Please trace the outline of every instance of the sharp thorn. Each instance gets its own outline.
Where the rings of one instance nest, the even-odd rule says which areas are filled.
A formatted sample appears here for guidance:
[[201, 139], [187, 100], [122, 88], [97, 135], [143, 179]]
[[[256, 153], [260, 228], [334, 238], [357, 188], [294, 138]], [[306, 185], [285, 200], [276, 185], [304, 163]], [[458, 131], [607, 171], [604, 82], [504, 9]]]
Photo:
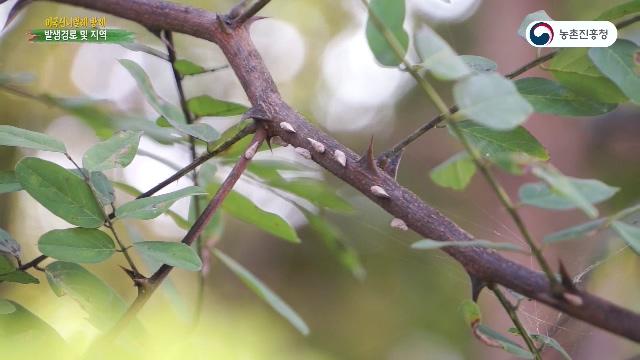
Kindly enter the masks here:
[[474, 276], [470, 275], [471, 284], [472, 300], [476, 303], [478, 299], [481, 292], [487, 285], [487, 283], [482, 280], [481, 280]]
[[369, 145], [367, 151], [361, 157], [358, 161], [358, 164], [362, 167], [366, 169], [371, 173], [377, 175], [379, 174], [379, 170], [375, 160], [373, 156], [373, 135], [370, 139]]

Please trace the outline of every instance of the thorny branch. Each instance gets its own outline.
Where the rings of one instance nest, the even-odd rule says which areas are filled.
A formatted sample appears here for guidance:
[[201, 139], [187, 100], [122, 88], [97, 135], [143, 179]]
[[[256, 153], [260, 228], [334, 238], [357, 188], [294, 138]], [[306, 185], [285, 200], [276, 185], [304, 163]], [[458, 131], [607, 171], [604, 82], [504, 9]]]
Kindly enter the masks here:
[[[391, 177], [358, 161], [361, 157], [312, 125], [283, 101], [270, 74], [250, 38], [246, 24], [229, 25], [224, 16], [199, 9], [159, 0], [53, 0], [57, 2], [80, 6], [129, 19], [149, 28], [183, 33], [214, 42], [220, 47], [239, 80], [254, 108], [253, 114], [260, 114], [269, 136], [278, 136], [291, 145], [307, 149], [314, 161], [362, 193], [396, 218], [402, 219], [408, 227], [424, 237], [440, 241], [468, 241], [474, 238], [456, 224], [422, 201], [419, 197], [400, 185]], [[576, 288], [573, 294], [579, 301], [570, 302], [550, 294], [548, 281], [544, 275], [509, 260], [489, 249], [470, 247], [448, 247], [445, 251], [460, 263], [471, 276], [487, 283], [498, 284], [550, 306], [571, 316], [632, 340], [640, 342], [640, 315]], [[309, 139], [322, 144], [323, 152], [316, 151]]]

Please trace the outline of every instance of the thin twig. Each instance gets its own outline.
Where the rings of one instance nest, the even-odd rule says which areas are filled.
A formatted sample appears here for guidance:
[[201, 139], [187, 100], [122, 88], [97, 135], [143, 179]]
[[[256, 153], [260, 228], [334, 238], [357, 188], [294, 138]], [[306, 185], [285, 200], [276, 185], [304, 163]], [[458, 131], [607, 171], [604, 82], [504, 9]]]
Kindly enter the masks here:
[[[212, 199], [201, 215], [197, 219], [193, 225], [184, 237], [181, 242], [190, 246], [202, 233], [226, 197], [232, 190], [238, 180], [246, 169], [251, 159], [241, 154], [239, 159]], [[132, 304], [113, 328], [98, 340], [97, 346], [110, 344], [127, 326], [132, 321], [154, 292], [168, 275], [172, 271], [173, 267], [165, 264], [160, 267], [152, 276], [147, 279], [138, 295]], [[255, 134], [253, 139], [248, 148], [252, 147], [256, 144], [261, 145], [266, 137], [266, 131], [263, 127], [259, 127]]]
[[497, 285], [493, 284], [489, 285], [489, 287], [492, 290], [511, 319], [514, 325], [524, 340], [529, 350], [535, 357], [535, 359], [540, 360], [542, 359], [539, 351], [529, 334], [521, 322], [513, 305], [506, 298]]

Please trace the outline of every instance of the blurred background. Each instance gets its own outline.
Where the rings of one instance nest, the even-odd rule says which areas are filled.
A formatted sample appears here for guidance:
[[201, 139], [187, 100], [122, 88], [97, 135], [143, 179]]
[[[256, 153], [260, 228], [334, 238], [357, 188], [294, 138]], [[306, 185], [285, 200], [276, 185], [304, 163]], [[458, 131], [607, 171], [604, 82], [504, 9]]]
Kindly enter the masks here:
[[[415, 252], [407, 246], [420, 237], [389, 228], [390, 216], [328, 174], [313, 167], [314, 176], [326, 179], [357, 211], [349, 215], [326, 214], [344, 233], [344, 241], [356, 248], [367, 276], [354, 277], [308, 228], [303, 215], [296, 209], [243, 181], [238, 189], [266, 210], [280, 214], [297, 229], [303, 244], [292, 245], [225, 215], [218, 246], [262, 279], [303, 317], [311, 329], [309, 337], [303, 337], [216, 260], [206, 280], [204, 313], [197, 330], [186, 336], [196, 293], [197, 275], [176, 269], [171, 276], [172, 289], [158, 292], [139, 315], [158, 343], [148, 351], [150, 358], [175, 358], [187, 348], [192, 359], [510, 359], [510, 355], [475, 341], [462, 316], [459, 302], [470, 297], [469, 280], [461, 267], [442, 252]], [[437, 114], [407, 73], [377, 66], [364, 37], [365, 10], [359, 0], [274, 0], [260, 14], [270, 18], [253, 24], [252, 35], [286, 102], [351, 148], [362, 152], [373, 135], [377, 152], [386, 149]], [[131, 77], [116, 61], [125, 57], [141, 64], [150, 75], [157, 92], [177, 105], [178, 99], [169, 64], [160, 59], [116, 45], [30, 44], [25, 34], [51, 16], [96, 16], [96, 12], [45, 2], [35, 2], [0, 35], [0, 74], [31, 73], [35, 78], [27, 87], [30, 92], [108, 100], [116, 110], [153, 120], [158, 116], [145, 102]], [[481, 55], [496, 60], [500, 72], [507, 73], [536, 57], [536, 51], [515, 33], [527, 13], [543, 9], [555, 20], [590, 19], [621, 1], [603, 0], [542, 1], [538, 0], [408, 0], [408, 17], [404, 27], [411, 32], [425, 22], [432, 26], [461, 54]], [[599, 118], [564, 118], [535, 114], [525, 126], [548, 148], [553, 163], [568, 176], [599, 179], [623, 190], [599, 209], [606, 215], [640, 200], [640, 113], [637, 107], [625, 106]], [[400, 182], [480, 239], [525, 243], [483, 179], [478, 176], [464, 193], [437, 188], [428, 177], [429, 170], [461, 149], [444, 129], [435, 129], [407, 149], [397, 178]], [[639, 263], [636, 256], [610, 231], [592, 237], [544, 249], [553, 265], [560, 257], [573, 275], [584, 273], [582, 287], [623, 306], [640, 311]], [[640, 346], [568, 318], [540, 305], [528, 302], [521, 307], [520, 317], [530, 332], [553, 335], [575, 359], [624, 359], [640, 353]], [[0, 122], [47, 133], [64, 141], [72, 156], [79, 159], [98, 139], [92, 129], [65, 112], [0, 90]], [[38, 272], [42, 284], [23, 286], [0, 284], [0, 297], [17, 301], [53, 326], [66, 340], [85, 346], [97, 332], [85, 319], [86, 315], [69, 297], [56, 297]], [[23, 192], [0, 195], [0, 225], [21, 242], [26, 260], [37, 256], [36, 240], [47, 230], [69, 227]], [[185, 79], [187, 97], [208, 94], [217, 98], [249, 104], [239, 84], [230, 69]], [[145, 190], [172, 174], [173, 169], [140, 154], [127, 169], [108, 172], [109, 177]], [[523, 206], [522, 213], [535, 238], [587, 220], [579, 211], [553, 212]], [[179, 56], [205, 66], [225, 65], [225, 60], [214, 44], [178, 34], [174, 35]], [[125, 222], [122, 226], [148, 240], [179, 240], [184, 234], [166, 215], [149, 222]], [[125, 273], [115, 270], [121, 258], [115, 255], [108, 263], [87, 267], [104, 279], [129, 302], [137, 295]], [[504, 333], [511, 324], [494, 297], [486, 291], [480, 298], [485, 323]], [[144, 137], [140, 148], [185, 166], [191, 159], [185, 146], [164, 146]], [[142, 26], [107, 15], [108, 26], [135, 31], [137, 41], [164, 51], [163, 44]], [[64, 164], [64, 157], [1, 147], [0, 170], [10, 170], [21, 157], [31, 154]], [[228, 11], [235, 1], [184, 0], [179, 2], [220, 12]], [[500, 173], [500, 179], [514, 198], [520, 184], [530, 179]], [[205, 118], [206, 122], [223, 131], [240, 118]], [[261, 159], [295, 159], [288, 150], [259, 153]], [[639, 42], [640, 27], [632, 26], [619, 35]], [[526, 266], [537, 268], [530, 256], [507, 254]], [[189, 201], [181, 200], [172, 209], [186, 216]], [[15, 1], [0, 6], [0, 26]], [[186, 177], [165, 190], [176, 190], [190, 183]], [[439, 83], [439, 89], [451, 103], [450, 87]], [[544, 70], [536, 69], [526, 74], [548, 77]], [[553, 350], [547, 350], [544, 358], [560, 358]], [[119, 204], [131, 197], [118, 193]]]

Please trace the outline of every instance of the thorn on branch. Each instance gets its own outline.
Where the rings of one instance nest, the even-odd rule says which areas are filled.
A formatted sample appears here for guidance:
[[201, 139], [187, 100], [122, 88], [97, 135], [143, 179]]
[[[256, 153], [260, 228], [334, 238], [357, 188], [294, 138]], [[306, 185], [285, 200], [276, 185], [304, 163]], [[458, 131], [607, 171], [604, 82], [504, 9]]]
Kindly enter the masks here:
[[315, 151], [321, 154], [323, 154], [325, 151], [325, 145], [320, 142], [310, 138], [307, 138], [307, 139], [310, 143]]
[[376, 196], [380, 198], [388, 199], [391, 197], [390, 196], [381, 186], [375, 185], [370, 187], [370, 191]]
[[334, 157], [337, 162], [343, 167], [346, 167], [346, 157], [345, 153], [339, 150], [335, 150], [334, 153]]
[[564, 264], [562, 261], [559, 261], [559, 270], [561, 278], [561, 282], [565, 289], [573, 292], [577, 291], [577, 289]]
[[290, 133], [296, 133], [296, 131], [290, 123], [283, 121], [284, 122], [280, 122], [279, 126], [284, 130]]
[[373, 156], [373, 135], [370, 140], [368, 148], [364, 155], [358, 160], [358, 164], [365, 169], [370, 173], [374, 175], [379, 175], [379, 171], [375, 160]]
[[471, 286], [472, 298], [475, 303], [478, 299], [482, 290], [487, 286], [486, 282], [470, 274], [469, 273], [471, 284]]
[[255, 155], [256, 154], [259, 147], [260, 143], [256, 142], [257, 143], [254, 143], [249, 147], [245, 150], [244, 156], [247, 160], [251, 160]]
[[408, 226], [406, 224], [402, 219], [398, 218], [393, 218], [390, 223], [390, 226], [395, 229], [401, 230], [402, 231], [406, 231], [408, 230]]

